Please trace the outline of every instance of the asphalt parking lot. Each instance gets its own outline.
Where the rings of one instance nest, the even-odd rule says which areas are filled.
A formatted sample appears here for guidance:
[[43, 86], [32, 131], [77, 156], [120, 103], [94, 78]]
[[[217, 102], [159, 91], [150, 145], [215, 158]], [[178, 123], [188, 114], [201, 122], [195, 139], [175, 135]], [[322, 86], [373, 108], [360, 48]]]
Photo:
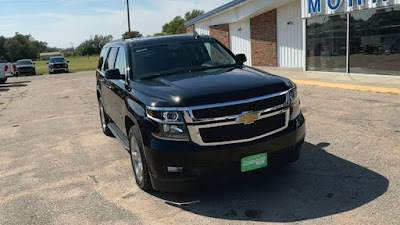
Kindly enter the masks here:
[[400, 224], [400, 95], [384, 94], [300, 85], [299, 92], [307, 122], [307, 136], [300, 161], [289, 167], [270, 171], [260, 176], [218, 184], [210, 185], [201, 192], [174, 194], [147, 193], [140, 190], [135, 184], [128, 154], [116, 139], [103, 136], [100, 126], [95, 88], [94, 72], [10, 78], [6, 84], [0, 85], [0, 224], [212, 224], [253, 224], [258, 222], [312, 224]]

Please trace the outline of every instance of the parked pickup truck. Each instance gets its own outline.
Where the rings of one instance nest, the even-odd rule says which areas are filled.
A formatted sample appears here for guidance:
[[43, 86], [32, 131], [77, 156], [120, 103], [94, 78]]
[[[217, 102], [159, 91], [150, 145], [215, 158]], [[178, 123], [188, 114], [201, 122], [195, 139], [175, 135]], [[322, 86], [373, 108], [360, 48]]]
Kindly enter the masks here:
[[282, 165], [289, 164], [299, 159], [301, 147], [305, 137], [305, 120], [301, 112], [296, 85], [288, 79], [245, 66], [246, 56], [242, 54], [236, 55], [212, 37], [195, 34], [125, 40], [117, 41], [106, 44], [101, 53], [96, 74], [97, 80], [97, 91], [102, 131], [109, 136], [115, 136], [130, 153], [136, 183], [144, 190], [179, 191], [197, 184], [200, 180], [212, 178], [221, 178], [236, 174], [251, 173], [255, 170], [263, 170], [273, 165]]
[[35, 63], [30, 59], [21, 59], [23, 60], [18, 60], [16, 63], [17, 71], [16, 76], [23, 75], [36, 75]]
[[51, 57], [47, 63], [48, 65], [49, 74], [52, 74], [58, 72], [63, 72], [67, 73], [69, 72], [69, 68], [68, 63], [70, 62], [64, 59], [66, 58], [59, 56], [61, 57]]
[[7, 80], [6, 73], [9, 69], [9, 63], [5, 62], [1, 63], [3, 62], [0, 62], [0, 84], [4, 84]]

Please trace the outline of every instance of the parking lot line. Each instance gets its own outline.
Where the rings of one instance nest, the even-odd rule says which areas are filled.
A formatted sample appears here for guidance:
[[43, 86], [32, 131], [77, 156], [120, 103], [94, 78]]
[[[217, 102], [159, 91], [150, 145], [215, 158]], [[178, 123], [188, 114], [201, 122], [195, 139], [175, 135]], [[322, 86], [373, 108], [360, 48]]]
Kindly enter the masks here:
[[371, 92], [384, 93], [399, 94], [400, 96], [400, 89], [396, 88], [378, 87], [372, 86], [358, 85], [346, 84], [338, 83], [322, 82], [318, 81], [300, 80], [295, 79], [293, 80], [296, 84], [307, 85], [315, 86], [328, 87], [337, 88], [351, 90], [366, 91]]

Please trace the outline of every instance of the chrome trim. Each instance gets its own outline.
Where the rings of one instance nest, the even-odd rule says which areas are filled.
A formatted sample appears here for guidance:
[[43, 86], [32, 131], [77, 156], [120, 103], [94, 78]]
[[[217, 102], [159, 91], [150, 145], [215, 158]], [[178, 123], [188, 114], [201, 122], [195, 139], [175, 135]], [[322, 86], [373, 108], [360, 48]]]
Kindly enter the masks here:
[[162, 137], [158, 136], [153, 133], [151, 133], [153, 137], [157, 138], [161, 140], [174, 141], [185, 142], [190, 141], [190, 136], [189, 138], [181, 139], [170, 138], [166, 137]]
[[182, 121], [167, 121], [156, 118], [149, 115], [147, 109], [146, 110], [146, 116], [150, 119], [156, 122], [163, 124], [169, 124], [176, 125], [178, 124], [181, 125], [185, 123]]
[[228, 106], [233, 105], [248, 103], [252, 102], [266, 99], [270, 98], [275, 97], [289, 93], [294, 87], [288, 90], [281, 92], [276, 93], [258, 97], [242, 100], [233, 101], [221, 103], [209, 104], [197, 106], [181, 107], [157, 107], [147, 106], [147, 110], [148, 109], [156, 111], [188, 111], [202, 109], [212, 108]]
[[[258, 97], [244, 100], [232, 101], [228, 102], [186, 107], [165, 107], [147, 106], [146, 111], [147, 117], [157, 122], [165, 124], [182, 124], [186, 123], [189, 135], [189, 139], [188, 140], [159, 137], [153, 134], [153, 136], [162, 140], [177, 141], [192, 141], [201, 146], [214, 146], [248, 142], [263, 138], [279, 132], [287, 128], [290, 120], [290, 98], [289, 93], [297, 87], [293, 87], [288, 90], [281, 92]], [[285, 125], [278, 129], [265, 134], [247, 139], [207, 143], [203, 142], [199, 129], [239, 124], [235, 121], [225, 121], [236, 119], [243, 113], [237, 115], [233, 115], [215, 118], [207, 118], [197, 119], [194, 117], [193, 110], [196, 110], [212, 108], [217, 108], [227, 106], [249, 103], [279, 96], [286, 95], [286, 99], [284, 104], [279, 105], [266, 109], [253, 112], [256, 113], [260, 113], [260, 117], [257, 120], [266, 118], [285, 113]], [[147, 110], [162, 111], [177, 111], [183, 113], [184, 122], [168, 122], [152, 117], [147, 114]], [[215, 122], [203, 125], [196, 125], [203, 122]], [[268, 113], [276, 110], [280, 110], [272, 113]]]
[[262, 135], [247, 139], [235, 140], [229, 141], [217, 142], [205, 143], [202, 139], [199, 129], [205, 128], [209, 128], [222, 126], [226, 126], [238, 124], [236, 121], [232, 121], [202, 125], [188, 125], [187, 128], [192, 141], [197, 144], [201, 146], [214, 146], [230, 144], [249, 142], [269, 136], [279, 132], [282, 131], [287, 128], [289, 124], [290, 112], [290, 108], [286, 108], [272, 113], [261, 116], [259, 119], [263, 119], [266, 118], [285, 113], [285, 124], [283, 127]]
[[[224, 116], [226, 117], [210, 118], [196, 119], [193, 114], [193, 110], [196, 110], [212, 108], [217, 108], [227, 106], [249, 103], [279, 96], [286, 95], [286, 99], [285, 103], [265, 110], [260, 113], [265, 113], [271, 111], [288, 106], [290, 105], [289, 98], [289, 92], [296, 87], [293, 87], [288, 90], [281, 92], [276, 93], [258, 97], [242, 100], [211, 104], [197, 106], [181, 107], [157, 107], [147, 106], [146, 108], [150, 110], [159, 111], [179, 111], [183, 112], [185, 122], [189, 124], [192, 123], [206, 122], [226, 120], [235, 118], [241, 114], [236, 115]], [[160, 120], [150, 117], [153, 119], [158, 120], [157, 122], [160, 122]]]
[[[213, 118], [197, 119], [194, 120], [191, 118], [192, 119], [190, 123], [187, 124], [193, 124], [205, 122], [215, 122], [225, 120], [236, 119], [243, 114], [243, 112], [240, 114], [234, 115], [222, 117]], [[260, 112], [258, 113], [263, 114], [282, 108], [290, 106], [287, 100], [285, 103], [280, 105], [269, 108], [264, 110], [258, 111], [253, 111], [256, 112]], [[185, 121], [187, 121], [186, 118], [185, 116]], [[190, 117], [189, 113], [188, 116]], [[247, 112], [246, 110], [245, 112]], [[185, 115], [185, 112], [184, 113]]]

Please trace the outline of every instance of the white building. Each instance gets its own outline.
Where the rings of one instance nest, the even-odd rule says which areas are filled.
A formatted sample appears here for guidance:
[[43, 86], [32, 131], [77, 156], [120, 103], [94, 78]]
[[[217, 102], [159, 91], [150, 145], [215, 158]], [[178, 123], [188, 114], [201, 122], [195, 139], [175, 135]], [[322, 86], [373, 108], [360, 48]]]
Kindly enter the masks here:
[[245, 53], [249, 59], [246, 65], [259, 66], [295, 67], [310, 71], [318, 71], [352, 73], [400, 75], [400, 0], [235, 0], [194, 19], [185, 24], [188, 33], [195, 32], [213, 36], [229, 48], [236, 54]]

